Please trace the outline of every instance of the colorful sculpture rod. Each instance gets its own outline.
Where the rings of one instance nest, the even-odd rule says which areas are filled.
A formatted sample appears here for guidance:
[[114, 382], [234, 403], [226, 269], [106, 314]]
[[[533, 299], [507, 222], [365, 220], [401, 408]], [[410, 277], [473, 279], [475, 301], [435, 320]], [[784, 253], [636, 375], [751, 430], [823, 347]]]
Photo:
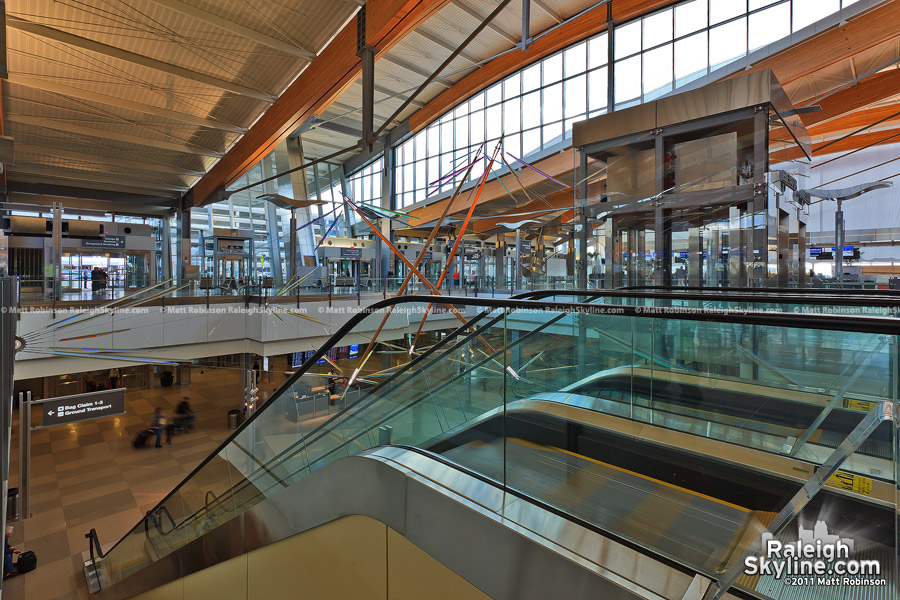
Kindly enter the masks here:
[[[151, 300], [189, 286], [185, 284], [167, 289], [147, 297], [128, 303], [119, 305], [124, 301], [132, 299], [139, 295], [172, 281], [171, 279], [115, 300], [99, 307], [94, 315], [88, 315], [83, 311], [62, 321], [46, 326], [40, 330], [23, 334], [22, 339], [30, 343], [41, 342], [51, 338], [60, 329], [74, 325], [81, 325], [98, 317], [111, 315], [117, 310], [137, 306]], [[55, 326], [59, 327], [47, 332], [47, 328]], [[78, 320], [72, 320], [78, 317], [85, 317]]]
[[[429, 188], [437, 184], [440, 184], [433, 190], [426, 195], [427, 198], [435, 194], [439, 193], [442, 188], [451, 182], [445, 180], [450, 179], [461, 172], [468, 169], [470, 171], [473, 164], [477, 162], [478, 158], [478, 153], [480, 153], [480, 148], [476, 153], [475, 158], [469, 163], [444, 176], [428, 185]], [[468, 173], [462, 180], [464, 183], [468, 177]]]
[[332, 223], [329, 227], [324, 234], [322, 238], [313, 250], [315, 252], [322, 244], [330, 234], [339, 221], [339, 216], [335, 216], [335, 217]]
[[[322, 267], [318, 266], [312, 270], [304, 276], [298, 279], [293, 283], [290, 281], [283, 286], [275, 295], [276, 297], [284, 295], [296, 288], [307, 279], [313, 275], [317, 271]], [[296, 276], [292, 277], [292, 281], [293, 280]]]
[[378, 207], [373, 205], [361, 202], [356, 203], [363, 207], [371, 209], [378, 212], [385, 213], [385, 215], [393, 215], [406, 218], [411, 219], [421, 220], [421, 218], [410, 215], [397, 211], [390, 210], [382, 207]]
[[506, 154], [516, 161], [521, 163], [528, 168], [534, 171], [548, 179], [558, 184], [567, 188], [570, 186], [558, 180], [530, 164], [519, 158], [507, 152]]
[[533, 201], [519, 177], [515, 170], [511, 167], [504, 157], [501, 151], [500, 157], [503, 163], [516, 180], [521, 190], [522, 190], [529, 202]]
[[[358, 203], [357, 206], [371, 218], [376, 219], [385, 218], [398, 223], [406, 227], [408, 223], [384, 213], [379, 209], [363, 203]], [[347, 195], [343, 194], [342, 195], [345, 201], [352, 201]]]
[[[477, 148], [474, 160], [468, 165], [468, 169], [464, 178], [446, 204], [443, 211], [429, 235], [422, 249], [415, 259], [414, 265], [417, 269], [423, 259], [428, 248], [434, 240], [444, 220], [449, 212], [450, 207], [461, 193], [463, 185], [470, 173], [483, 149], [483, 145]], [[364, 358], [368, 357], [374, 349], [375, 340], [377, 339], [384, 327], [393, 311], [393, 306], [387, 308], [386, 313], [381, 322], [376, 330], [372, 340], [364, 351]], [[410, 270], [404, 279], [397, 294], [399, 296], [404, 294], [413, 276], [412, 270]], [[414, 346], [409, 349], [410, 356], [414, 350]]]
[[[121, 302], [138, 296], [151, 290], [167, 284], [175, 280], [172, 279], [168, 279], [133, 293], [113, 300], [97, 308], [98, 311], [111, 307]], [[85, 310], [68, 318], [48, 324], [44, 328], [50, 328], [62, 326], [68, 322], [85, 314]]]
[[[440, 291], [401, 253], [383, 234], [372, 225], [361, 211], [351, 202], [349, 203], [359, 215], [361, 219], [368, 225], [373, 232], [377, 234], [388, 247], [420, 280], [423, 284], [431, 290], [434, 295], [441, 295]], [[448, 305], [449, 312], [455, 316], [463, 325], [467, 325], [468, 321], [459, 312], [454, 306]], [[491, 347], [482, 336], [478, 336], [479, 340], [489, 347]], [[355, 378], [353, 376], [347, 386], [351, 385]]]
[[[502, 137], [496, 147], [488, 167], [478, 186], [476, 195], [470, 205], [467, 215], [460, 228], [459, 234], [450, 253], [448, 253], [447, 259], [438, 279], [437, 284], [437, 288], [439, 289], [448, 273], [458, 250], [462, 242], [464, 234], [472, 217], [475, 208], [487, 181], [490, 170], [498, 155], [502, 148], [503, 140]], [[422, 331], [432, 308], [432, 304], [430, 302], [426, 309], [417, 331], [413, 339], [412, 347], [414, 348], [419, 337]]]
[[337, 207], [333, 209], [314, 219], [313, 219], [306, 223], [296, 228], [294, 231], [298, 231], [305, 228], [326, 217], [332, 214], [337, 211], [341, 207]]

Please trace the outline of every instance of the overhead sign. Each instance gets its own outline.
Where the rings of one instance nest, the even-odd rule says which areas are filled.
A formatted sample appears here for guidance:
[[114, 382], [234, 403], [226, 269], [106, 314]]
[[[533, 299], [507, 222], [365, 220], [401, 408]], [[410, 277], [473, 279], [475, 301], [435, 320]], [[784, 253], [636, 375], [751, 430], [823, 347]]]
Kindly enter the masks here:
[[822, 254], [823, 252], [823, 248], [819, 247], [811, 247], [809, 250], [810, 256], [818, 256]]
[[230, 239], [225, 239], [219, 238], [217, 241], [217, 250], [219, 253], [232, 254], [243, 254], [245, 251], [245, 247], [244, 240]]
[[340, 256], [343, 258], [361, 258], [363, 254], [362, 253], [362, 248], [340, 248]]
[[43, 415], [43, 427], [47, 427], [80, 421], [96, 419], [125, 413], [124, 402], [124, 396], [125, 388], [52, 398], [35, 402], [42, 405]]
[[107, 234], [103, 238], [95, 239], [82, 239], [82, 248], [107, 249], [125, 249], [125, 235], [111, 235]]

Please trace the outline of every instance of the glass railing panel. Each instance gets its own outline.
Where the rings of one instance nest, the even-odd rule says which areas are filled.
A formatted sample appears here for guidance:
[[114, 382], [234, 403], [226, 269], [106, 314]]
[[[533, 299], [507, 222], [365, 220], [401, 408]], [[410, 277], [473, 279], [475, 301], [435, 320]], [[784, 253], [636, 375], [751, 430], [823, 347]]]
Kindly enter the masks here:
[[[753, 544], [720, 570], [718, 583], [711, 598], [719, 598], [733, 585], [765, 598], [779, 599], [789, 597], [816, 598], [820, 597], [881, 600], [896, 599], [898, 591], [897, 508], [897, 486], [890, 482], [853, 473], [853, 463], [879, 445], [885, 450], [884, 463], [887, 469], [897, 471], [897, 434], [896, 405], [887, 402], [874, 405], [870, 411], [858, 414], [852, 428], [836, 447], [828, 451], [822, 467], [804, 477], [807, 481], [804, 489], [782, 503], [777, 515], [771, 512], [764, 532], [754, 532]], [[810, 548], [804, 556], [786, 557], [785, 547], [799, 544]], [[760, 570], [763, 560], [770, 562], [768, 569]]]
[[[878, 335], [756, 325], [651, 314], [632, 316], [612, 307], [588, 311], [494, 308], [469, 328], [459, 328], [458, 320], [444, 316], [443, 333], [417, 344], [412, 361], [408, 349], [427, 303], [413, 302], [396, 307], [374, 355], [352, 375], [354, 382], [346, 391], [318, 365], [264, 405], [230, 443], [163, 504], [176, 528], [141, 529], [139, 533], [162, 556], [335, 460], [390, 443], [425, 447], [484, 474], [504, 481], [580, 517], [601, 519], [604, 527], [616, 522], [616, 511], [600, 514], [588, 491], [590, 482], [618, 485], [610, 469], [598, 474], [596, 460], [557, 455], [535, 444], [566, 450], [565, 441], [529, 441], [524, 420], [530, 400], [565, 403], [664, 429], [782, 455], [798, 448], [795, 458], [813, 466], [821, 464], [864, 411], [863, 404], [847, 404], [857, 383], [877, 397], [876, 386], [896, 361], [891, 344]], [[848, 472], [879, 481], [894, 481], [893, 456], [876, 456], [865, 446], [847, 462]], [[689, 563], [711, 574], [721, 568], [737, 546], [717, 542], [702, 547], [707, 557]], [[560, 491], [551, 474], [529, 480], [528, 473], [555, 462], [569, 469], [561, 481], [577, 481], [576, 490]], [[678, 556], [680, 546], [657, 548], [651, 544], [650, 533], [635, 526], [615, 533], [671, 556]], [[730, 513], [733, 526], [748, 528], [766, 520], [752, 509]], [[355, 325], [354, 332], [373, 331], [389, 311], [380, 308]], [[662, 504], [645, 507], [648, 518], [690, 497], [679, 491]], [[646, 473], [632, 483], [651, 493], [661, 483], [658, 474]], [[125, 540], [116, 550], [116, 563], [140, 562], [142, 554], [131, 555]], [[835, 397], [833, 410], [817, 424], [820, 411]], [[807, 381], [819, 382], [815, 392], [806, 391]]]

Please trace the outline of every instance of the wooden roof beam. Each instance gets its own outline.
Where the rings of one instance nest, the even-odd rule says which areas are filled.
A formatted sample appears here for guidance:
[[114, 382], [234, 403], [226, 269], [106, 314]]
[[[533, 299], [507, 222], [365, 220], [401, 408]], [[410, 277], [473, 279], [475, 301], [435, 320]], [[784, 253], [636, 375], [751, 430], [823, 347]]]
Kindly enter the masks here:
[[812, 101], [822, 107], [822, 111], [801, 115], [802, 119], [807, 128], [821, 122], [827, 121], [895, 95], [900, 87], [900, 69], [894, 69], [890, 71], [874, 74], [853, 85], [825, 98], [820, 102]]
[[[872, 132], [861, 133], [834, 143], [827, 139], [813, 145], [813, 157], [847, 152], [865, 147], [900, 143], [900, 127]], [[788, 148], [770, 153], [771, 162], [786, 161], [804, 158], [802, 152], [796, 148]], [[841, 136], [835, 136], [835, 140]], [[827, 144], [827, 148], [822, 148]]]
[[849, 58], [862, 51], [896, 37], [900, 26], [900, 0], [889, 0], [854, 18], [839, 26], [803, 41], [781, 52], [760, 61], [752, 66], [749, 70], [736, 73], [733, 77], [741, 76], [749, 72], [771, 68], [782, 85], [790, 82], [830, 65]]

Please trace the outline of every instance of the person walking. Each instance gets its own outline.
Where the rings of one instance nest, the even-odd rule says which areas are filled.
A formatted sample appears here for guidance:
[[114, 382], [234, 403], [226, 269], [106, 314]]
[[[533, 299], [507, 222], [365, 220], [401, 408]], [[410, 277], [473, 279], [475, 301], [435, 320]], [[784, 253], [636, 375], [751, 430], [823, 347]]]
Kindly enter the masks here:
[[112, 368], [109, 372], [110, 389], [117, 389], [118, 387], [119, 381], [121, 377], [120, 371], [118, 368]]
[[167, 422], [165, 416], [164, 416], [162, 407], [156, 407], [151, 427], [156, 437], [156, 448], [162, 448], [162, 436], [164, 429], [166, 429]]

